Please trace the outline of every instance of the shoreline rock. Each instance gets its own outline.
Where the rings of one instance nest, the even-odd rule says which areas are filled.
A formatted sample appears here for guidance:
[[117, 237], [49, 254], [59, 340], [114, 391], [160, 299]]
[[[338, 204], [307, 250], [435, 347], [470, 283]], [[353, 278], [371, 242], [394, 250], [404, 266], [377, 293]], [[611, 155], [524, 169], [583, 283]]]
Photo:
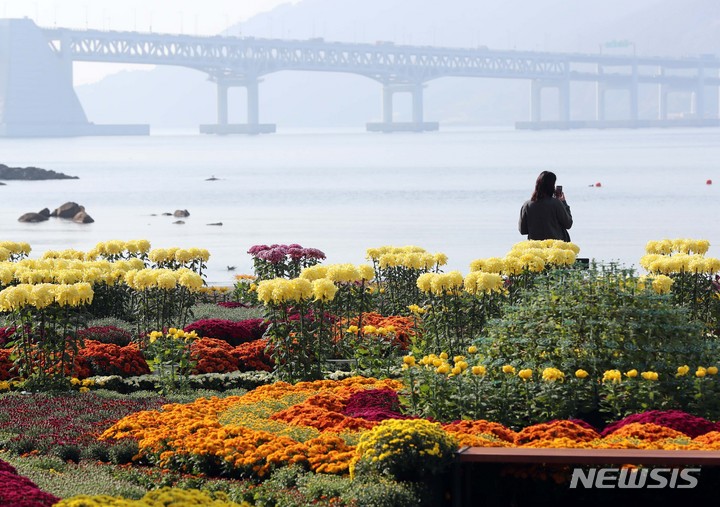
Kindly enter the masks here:
[[51, 217], [55, 217], [73, 219], [78, 213], [86, 211], [84, 207], [74, 202], [67, 202], [62, 205], [54, 210], [50, 215]]
[[33, 181], [46, 180], [69, 179], [80, 179], [76, 176], [71, 176], [51, 170], [48, 170], [35, 167], [27, 167], [23, 168], [17, 167], [10, 167], [0, 163], [0, 180], [16, 180]]
[[83, 224], [93, 223], [94, 219], [86, 213], [84, 206], [79, 205], [73, 202], [67, 202], [57, 208], [51, 213], [47, 207], [36, 213], [32, 212], [26, 213], [18, 218], [18, 222], [30, 223], [34, 223], [46, 221], [51, 217], [71, 220], [76, 223]]
[[47, 221], [49, 218], [41, 213], [30, 212], [24, 214], [18, 218], [18, 222], [29, 223], [37, 223]]

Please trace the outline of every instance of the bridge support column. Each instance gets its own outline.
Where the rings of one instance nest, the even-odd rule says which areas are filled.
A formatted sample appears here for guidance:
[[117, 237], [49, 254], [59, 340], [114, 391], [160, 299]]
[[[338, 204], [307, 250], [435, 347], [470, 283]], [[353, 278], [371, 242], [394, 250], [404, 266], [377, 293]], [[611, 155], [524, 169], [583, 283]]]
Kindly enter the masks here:
[[250, 127], [259, 127], [259, 81], [255, 79], [246, 83], [245, 85], [247, 93], [247, 122]]
[[[717, 105], [717, 118], [720, 119], [720, 86], [718, 86], [716, 91]], [[720, 70], [718, 73], [718, 77], [720, 78]]]
[[570, 80], [563, 80], [558, 86], [558, 114], [560, 121], [565, 122], [570, 122]]
[[[658, 101], [658, 111], [657, 120], [666, 120], [668, 115], [667, 106], [667, 99], [668, 93], [667, 86], [661, 82], [657, 85]], [[658, 76], [664, 76], [665, 72], [664, 67], [660, 66], [657, 71]]]
[[705, 118], [706, 114], [705, 109], [705, 88], [704, 69], [701, 65], [698, 69], [697, 83], [692, 94], [692, 102], [691, 111], [694, 117], [700, 119]]
[[[263, 133], [272, 133], [276, 131], [276, 124], [259, 124], [259, 79], [253, 76], [243, 77], [214, 76], [217, 86], [217, 124], [200, 125], [200, 133], [221, 135], [234, 134], [244, 134], [255, 135]], [[230, 87], [245, 87], [247, 99], [247, 112], [245, 124], [230, 124], [228, 116], [228, 92]]]
[[542, 103], [542, 92], [543, 86], [541, 82], [537, 80], [532, 80], [531, 85], [531, 109], [530, 114], [531, 118], [531, 122], [537, 122], [541, 121]]
[[599, 82], [596, 86], [596, 108], [595, 119], [598, 121], [604, 121], [606, 117], [606, 99], [605, 94], [607, 89], [605, 84]]
[[666, 86], [662, 84], [658, 84], [658, 120], [667, 120], [668, 116], [668, 91]]
[[630, 119], [635, 123], [639, 118], [639, 84], [638, 67], [637, 63], [633, 63], [632, 68], [632, 78], [630, 86]]
[[552, 81], [544, 81], [535, 79], [531, 81], [531, 109], [530, 113], [531, 119], [531, 123], [538, 124], [542, 123], [542, 92], [544, 88], [555, 88], [558, 92], [558, 120], [552, 123], [559, 125], [567, 124], [570, 120], [570, 80]]
[[383, 103], [382, 105], [383, 109], [382, 114], [384, 123], [389, 124], [393, 123], [393, 96], [394, 92], [391, 86], [385, 85], [383, 87]]
[[[605, 99], [606, 85], [604, 81], [599, 79], [596, 83], [596, 106], [595, 117], [596, 121], [605, 121]], [[599, 78], [603, 73], [603, 68], [601, 65], [597, 65], [597, 72]]]
[[421, 83], [417, 83], [414, 87], [412, 91], [412, 119], [413, 123], [417, 124], [421, 124], [423, 121], [423, 86]]
[[217, 81], [217, 122], [219, 126], [227, 126], [228, 122], [228, 88], [227, 84], [223, 81]]
[[[438, 122], [425, 122], [423, 118], [423, 83], [418, 82], [409, 84], [389, 83], [383, 83], [382, 117], [383, 121], [379, 123], [368, 123], [366, 127], [368, 131], [390, 133], [388, 132], [405, 131], [418, 132], [439, 130], [439, 126]], [[393, 105], [394, 93], [410, 92], [412, 96], [412, 117], [410, 122], [394, 122]]]

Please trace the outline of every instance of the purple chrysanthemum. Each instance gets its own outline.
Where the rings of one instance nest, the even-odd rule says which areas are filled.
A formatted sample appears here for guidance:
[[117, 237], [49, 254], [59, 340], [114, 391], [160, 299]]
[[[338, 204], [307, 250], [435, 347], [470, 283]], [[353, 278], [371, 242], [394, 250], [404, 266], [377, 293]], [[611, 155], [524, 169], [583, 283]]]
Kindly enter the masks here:
[[656, 410], [652, 410], [638, 414], [634, 414], [607, 426], [602, 433], [603, 437], [628, 424], [635, 423], [652, 423], [679, 431], [693, 438], [718, 429], [716, 424], [703, 418], [695, 416], [679, 410], [670, 410], [666, 411]]
[[318, 249], [314, 248], [305, 248], [304, 251], [304, 256], [307, 258], [322, 260], [326, 258], [326, 256], [323, 252]]
[[344, 411], [344, 415], [360, 418], [370, 421], [382, 421], [388, 419], [405, 419], [410, 418], [400, 413], [400, 404], [397, 392], [391, 389], [371, 389], [357, 392], [351, 396]]
[[262, 244], [264, 245], [255, 245], [248, 249], [247, 253], [253, 256], [257, 256], [257, 254], [264, 251], [269, 249], [270, 247], [266, 245]]

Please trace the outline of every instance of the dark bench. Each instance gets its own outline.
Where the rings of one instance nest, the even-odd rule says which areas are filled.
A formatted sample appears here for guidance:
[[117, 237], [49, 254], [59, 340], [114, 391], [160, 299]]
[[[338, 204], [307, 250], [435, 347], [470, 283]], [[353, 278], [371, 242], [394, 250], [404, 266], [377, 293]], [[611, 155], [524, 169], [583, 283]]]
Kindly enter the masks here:
[[720, 451], [670, 450], [610, 449], [568, 449], [546, 448], [506, 448], [464, 447], [458, 451], [457, 455], [459, 463], [517, 463], [540, 464], [615, 465], [631, 464], [640, 465], [664, 465], [671, 466], [694, 465], [720, 466]]
[[[465, 447], [458, 450], [452, 476], [452, 507], [469, 506], [496, 505], [605, 505], [638, 498], [644, 502], [653, 493], [656, 497], [654, 505], [658, 505], [658, 501], [681, 502], [695, 498], [717, 497], [720, 477], [720, 451], [611, 449], [505, 448]], [[569, 489], [569, 485], [543, 489], [536, 482], [537, 492], [533, 492], [533, 481], [524, 481], [524, 491], [501, 484], [501, 468], [507, 465], [534, 465], [538, 467], [548, 466], [608, 467], [626, 465], [639, 465], [670, 468], [701, 467], [699, 487], [695, 489], [620, 490], [616, 489]], [[560, 496], [560, 504], [557, 496], [547, 495], [548, 490]], [[518, 479], [515, 483], [519, 485], [523, 482]]]

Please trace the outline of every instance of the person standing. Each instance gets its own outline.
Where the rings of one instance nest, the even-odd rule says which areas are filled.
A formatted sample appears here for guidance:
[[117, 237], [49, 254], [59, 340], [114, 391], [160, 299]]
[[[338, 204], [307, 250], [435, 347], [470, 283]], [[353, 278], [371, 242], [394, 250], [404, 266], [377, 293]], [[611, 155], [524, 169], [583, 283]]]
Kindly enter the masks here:
[[571, 213], [561, 186], [555, 187], [557, 178], [555, 174], [549, 171], [542, 171], [537, 179], [534, 192], [529, 200], [524, 203], [521, 208], [519, 223], [520, 234], [527, 235], [529, 240], [536, 240], [555, 239], [569, 242], [570, 238], [568, 230], [572, 227], [573, 221]]

